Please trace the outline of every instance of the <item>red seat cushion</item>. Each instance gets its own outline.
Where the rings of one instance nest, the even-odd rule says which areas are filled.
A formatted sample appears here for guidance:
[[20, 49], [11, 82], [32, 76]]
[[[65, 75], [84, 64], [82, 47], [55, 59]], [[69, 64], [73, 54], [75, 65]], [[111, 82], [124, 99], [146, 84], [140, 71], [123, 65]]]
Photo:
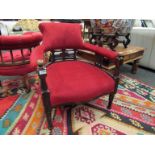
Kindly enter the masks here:
[[[24, 59], [22, 57], [21, 50], [15, 50], [14, 49], [13, 54], [14, 61], [21, 61]], [[11, 62], [12, 58], [11, 60], [11, 56], [10, 51], [5, 51], [2, 53], [3, 61], [6, 62]], [[28, 60], [30, 56], [30, 50], [26, 49], [25, 50], [24, 48], [23, 53], [25, 60]], [[0, 58], [0, 62], [2, 62], [1, 57]]]
[[114, 91], [115, 82], [114, 81], [111, 77], [104, 72], [98, 68], [89, 64], [83, 62], [77, 61], [66, 61], [64, 62], [57, 62], [51, 65], [47, 68], [47, 76], [46, 80], [51, 96], [51, 102], [52, 106], [59, 105], [65, 103], [75, 103], [88, 101], [100, 96]]

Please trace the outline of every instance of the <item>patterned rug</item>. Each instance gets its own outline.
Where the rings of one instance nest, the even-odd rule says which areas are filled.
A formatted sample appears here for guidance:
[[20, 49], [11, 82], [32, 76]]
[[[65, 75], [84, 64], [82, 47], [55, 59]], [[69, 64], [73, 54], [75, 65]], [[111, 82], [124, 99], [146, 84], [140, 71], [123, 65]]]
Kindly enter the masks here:
[[[55, 118], [54, 123], [53, 134], [57, 134], [92, 135], [140, 135], [155, 134], [155, 88], [153, 88], [136, 80], [123, 75], [121, 75], [121, 78], [118, 91], [113, 103], [112, 110], [106, 110], [108, 96], [103, 96], [96, 100], [89, 103], [85, 103], [85, 105], [79, 105], [73, 108], [66, 107], [65, 109], [57, 109]], [[26, 135], [34, 135], [39, 134], [44, 135], [49, 134], [49, 130], [47, 128], [47, 124], [42, 103], [40, 92], [38, 88], [38, 80], [37, 76], [33, 76], [30, 80], [32, 83], [32, 90], [30, 93], [16, 94], [0, 99], [0, 134], [15, 135], [19, 134]]]

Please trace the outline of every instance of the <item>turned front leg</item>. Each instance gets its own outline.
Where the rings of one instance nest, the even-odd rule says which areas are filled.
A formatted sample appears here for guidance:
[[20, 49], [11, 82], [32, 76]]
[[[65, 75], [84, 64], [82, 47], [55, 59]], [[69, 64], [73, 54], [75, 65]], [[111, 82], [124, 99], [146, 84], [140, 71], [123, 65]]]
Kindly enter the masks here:
[[139, 59], [138, 59], [134, 61], [132, 67], [131, 73], [134, 74], [138, 73], [137, 72], [139, 61]]
[[42, 96], [43, 104], [45, 112], [48, 125], [49, 130], [51, 131], [52, 129], [52, 123], [51, 112], [52, 110], [50, 97], [50, 93], [47, 86], [46, 79], [47, 74], [46, 69], [45, 65], [44, 67], [43, 64], [43, 60], [39, 60], [38, 63], [38, 73], [40, 80], [41, 88]]

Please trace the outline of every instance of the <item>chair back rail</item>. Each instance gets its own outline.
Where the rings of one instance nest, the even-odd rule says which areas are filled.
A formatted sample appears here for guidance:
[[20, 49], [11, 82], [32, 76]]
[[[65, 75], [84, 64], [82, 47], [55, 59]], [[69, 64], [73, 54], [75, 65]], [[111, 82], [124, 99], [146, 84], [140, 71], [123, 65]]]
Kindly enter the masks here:
[[55, 63], [53, 62], [59, 61], [72, 60], [76, 60], [76, 56], [77, 50], [75, 49], [56, 49], [58, 50], [50, 51], [51, 53], [49, 58], [50, 62]]
[[14, 63], [13, 51], [11, 49], [10, 52], [12, 64]]
[[1, 49], [0, 52], [1, 64], [5, 63], [4, 62], [3, 57]]

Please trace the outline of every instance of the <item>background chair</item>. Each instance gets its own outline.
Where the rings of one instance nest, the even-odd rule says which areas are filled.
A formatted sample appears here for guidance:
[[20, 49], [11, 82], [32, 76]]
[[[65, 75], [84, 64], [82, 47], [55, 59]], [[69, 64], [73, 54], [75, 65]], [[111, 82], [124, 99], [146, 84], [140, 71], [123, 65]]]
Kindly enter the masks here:
[[[20, 75], [24, 76], [25, 85], [26, 85], [28, 89], [30, 89], [27, 81], [25, 75], [30, 72], [34, 71], [37, 68], [32, 67], [29, 62], [30, 62], [30, 55], [32, 50], [35, 46], [39, 45], [42, 39], [42, 35], [43, 34], [39, 33], [28, 32], [22, 35], [1, 36], [0, 37], [0, 76], [15, 76]], [[0, 81], [0, 85], [1, 87], [1, 83]]]
[[[58, 23], [42, 23], [38, 26], [43, 35], [43, 40], [42, 44], [34, 49], [31, 55], [31, 62], [32, 66], [36, 66], [38, 62], [39, 67], [38, 72], [40, 79], [42, 91], [42, 97], [47, 120], [49, 129], [52, 130], [52, 123], [51, 112], [53, 108], [60, 106], [69, 105], [71, 106], [77, 104], [85, 103], [103, 95], [109, 94], [109, 102], [106, 108], [110, 109], [112, 105], [113, 99], [117, 89], [119, 78], [119, 62], [117, 58], [117, 53], [107, 49], [93, 45], [89, 43], [84, 43], [83, 41], [80, 24]], [[88, 50], [96, 53], [96, 59], [95, 66], [78, 60], [75, 54], [79, 51]], [[103, 57], [106, 57], [112, 61], [114, 61], [116, 65], [116, 70], [111, 74], [107, 73], [100, 69]], [[44, 53], [51, 50], [50, 63], [44, 63]]]

